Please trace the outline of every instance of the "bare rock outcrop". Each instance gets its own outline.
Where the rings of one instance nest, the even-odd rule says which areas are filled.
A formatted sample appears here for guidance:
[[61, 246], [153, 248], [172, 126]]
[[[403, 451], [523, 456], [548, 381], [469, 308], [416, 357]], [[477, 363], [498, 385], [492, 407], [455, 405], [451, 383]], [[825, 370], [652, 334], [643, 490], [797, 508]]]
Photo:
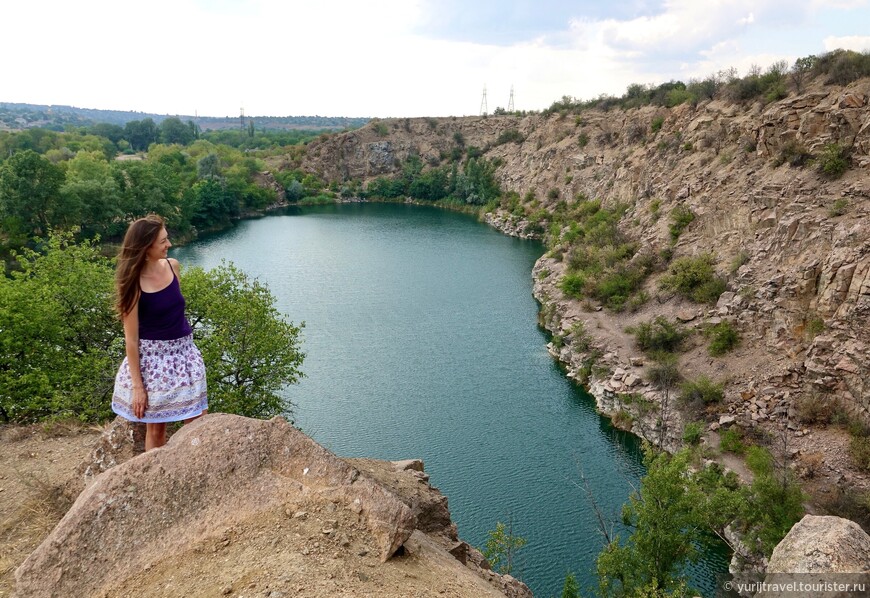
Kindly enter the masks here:
[[80, 496], [58, 526], [16, 571], [17, 595], [31, 597], [69, 595], [81, 596], [102, 595], [164, 558], [206, 538], [221, 536], [234, 526], [271, 510], [320, 498], [356, 514], [367, 527], [382, 561], [388, 559], [413, 533], [416, 521], [410, 509], [398, 498], [358, 470], [333, 455], [280, 418], [264, 421], [221, 414], [205, 417], [175, 434], [164, 449], [147, 452], [101, 474]]
[[[795, 525], [774, 550], [769, 562], [765, 582], [769, 587], [756, 595], [768, 598], [783, 596], [858, 596], [870, 591], [870, 536], [855, 523], [838, 517], [808, 515]], [[783, 588], [790, 583], [802, 583], [806, 586], [793, 586], [789, 591]], [[843, 588], [835, 589], [825, 584], [844, 584]], [[864, 591], [857, 591], [855, 584], [863, 584]]]
[[75, 476], [65, 485], [64, 492], [70, 500], [74, 500], [83, 490], [93, 482], [97, 475], [144, 452], [145, 436], [145, 424], [136, 424], [118, 416], [105, 428], [90, 453], [87, 459], [76, 468]]

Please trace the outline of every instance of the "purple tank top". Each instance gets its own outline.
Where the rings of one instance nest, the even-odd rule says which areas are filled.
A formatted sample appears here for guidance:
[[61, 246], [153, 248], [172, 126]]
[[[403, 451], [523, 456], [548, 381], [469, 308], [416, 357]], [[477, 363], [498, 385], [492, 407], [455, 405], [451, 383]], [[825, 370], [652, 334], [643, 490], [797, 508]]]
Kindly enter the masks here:
[[139, 338], [150, 340], [174, 340], [191, 334], [192, 330], [185, 316], [185, 300], [181, 293], [178, 279], [170, 263], [173, 274], [173, 280], [168, 286], [159, 291], [151, 293], [140, 290], [138, 309], [139, 323]]

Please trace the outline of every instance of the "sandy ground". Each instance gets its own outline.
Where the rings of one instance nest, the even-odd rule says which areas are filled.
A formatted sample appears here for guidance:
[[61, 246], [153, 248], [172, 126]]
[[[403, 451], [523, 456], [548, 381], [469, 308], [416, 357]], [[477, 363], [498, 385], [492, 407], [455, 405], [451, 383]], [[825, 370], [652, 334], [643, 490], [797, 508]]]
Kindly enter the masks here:
[[[397, 556], [382, 564], [373, 538], [359, 515], [334, 503], [318, 501], [283, 506], [251, 516], [211, 537], [195, 542], [146, 566], [142, 572], [105, 589], [98, 595], [108, 597], [282, 597], [319, 598], [346, 597], [398, 598], [431, 597], [480, 598], [504, 596], [497, 589], [465, 567], [445, 551], [444, 543], [417, 530]], [[14, 571], [54, 527], [72, 503], [61, 491], [80, 463], [87, 458], [102, 429], [68, 424], [58, 426], [0, 427], [0, 598], [11, 596], [14, 586]]]
[[56, 424], [21, 427], [0, 427], [0, 597], [10, 596], [14, 581], [14, 570], [39, 544], [58, 522], [71, 504], [61, 491], [65, 483], [74, 475], [76, 467], [86, 458], [99, 435], [101, 429], [73, 424]]

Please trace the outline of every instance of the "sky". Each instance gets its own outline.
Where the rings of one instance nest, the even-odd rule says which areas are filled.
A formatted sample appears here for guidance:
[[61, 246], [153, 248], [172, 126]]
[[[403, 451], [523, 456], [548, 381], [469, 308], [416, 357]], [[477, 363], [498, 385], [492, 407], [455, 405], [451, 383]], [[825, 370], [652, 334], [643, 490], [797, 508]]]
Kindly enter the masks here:
[[175, 115], [230, 116], [292, 116], [408, 117], [479, 115], [485, 88], [487, 112], [508, 107], [512, 89], [515, 110], [543, 110], [565, 95], [587, 101], [603, 94], [622, 95], [630, 83], [652, 84], [701, 78], [732, 67], [744, 76], [754, 64], [764, 69], [774, 63], [837, 49], [870, 50], [870, 0], [574, 0], [12, 0], [0, 12], [0, 102], [48, 104]]

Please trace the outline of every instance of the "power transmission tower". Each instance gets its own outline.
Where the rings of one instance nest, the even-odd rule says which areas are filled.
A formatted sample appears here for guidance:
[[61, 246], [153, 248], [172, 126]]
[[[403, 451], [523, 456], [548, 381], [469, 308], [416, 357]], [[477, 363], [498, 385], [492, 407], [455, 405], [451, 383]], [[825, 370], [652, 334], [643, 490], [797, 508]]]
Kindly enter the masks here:
[[512, 84], [510, 91], [510, 98], [508, 103], [507, 112], [509, 113], [513, 113], [515, 109], [514, 106], [514, 88]]
[[484, 85], [482, 96], [480, 111], [480, 116], [486, 116], [488, 112], [487, 101], [487, 95], [486, 86]]

